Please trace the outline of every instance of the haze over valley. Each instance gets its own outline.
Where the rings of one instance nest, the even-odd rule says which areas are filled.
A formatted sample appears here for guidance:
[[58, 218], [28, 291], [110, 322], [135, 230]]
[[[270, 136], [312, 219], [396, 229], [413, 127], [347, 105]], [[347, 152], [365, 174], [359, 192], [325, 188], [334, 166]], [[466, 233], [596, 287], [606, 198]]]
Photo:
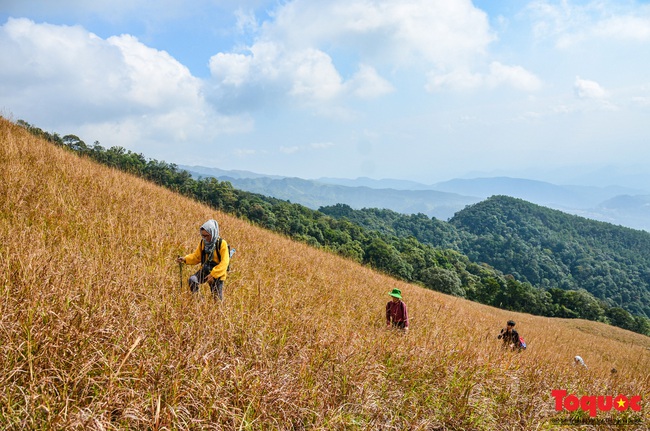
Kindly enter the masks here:
[[384, 208], [406, 214], [422, 213], [445, 221], [467, 205], [478, 202], [494, 195], [504, 195], [519, 198], [539, 205], [596, 220], [642, 230], [650, 231], [650, 189], [643, 183], [632, 182], [629, 186], [611, 185], [607, 186], [559, 185], [541, 181], [506, 177], [455, 179], [430, 185], [409, 181], [390, 179], [375, 180], [368, 178], [347, 179], [326, 177], [313, 180], [276, 176], [268, 176], [246, 171], [231, 171], [200, 166], [178, 166], [197, 178], [211, 177], [230, 182], [237, 188], [299, 203], [313, 209], [343, 202], [355, 209], [368, 208]]

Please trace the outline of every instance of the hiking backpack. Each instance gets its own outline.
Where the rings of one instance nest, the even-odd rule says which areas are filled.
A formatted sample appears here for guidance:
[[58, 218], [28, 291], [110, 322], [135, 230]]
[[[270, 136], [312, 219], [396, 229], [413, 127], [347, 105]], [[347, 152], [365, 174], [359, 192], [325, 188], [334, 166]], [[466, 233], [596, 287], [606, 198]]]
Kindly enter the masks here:
[[[215, 248], [215, 252], [216, 252], [219, 259], [220, 262], [221, 260], [220, 250], [222, 243], [222, 239], [223, 238], [219, 237], [218, 242]], [[235, 247], [234, 249], [228, 242], [227, 246], [229, 255], [229, 259], [232, 259], [232, 258], [236, 251]], [[227, 271], [230, 271], [230, 260], [229, 261], [229, 265], [228, 263]]]
[[[213, 261], [207, 262], [203, 262], [207, 257], [204, 249], [202, 252], [202, 261], [204, 265], [208, 265], [208, 270], [212, 270], [216, 265]], [[220, 251], [222, 243], [222, 239], [220, 236], [215, 247], [215, 252], [220, 262], [221, 260], [221, 256]], [[229, 257], [231, 260], [236, 251], [229, 243], [227, 246], [228, 248]], [[227, 271], [230, 271], [230, 260], [227, 269]]]
[[525, 350], [527, 346], [525, 341], [524, 340], [522, 336], [519, 336], [520, 345], [520, 349]]

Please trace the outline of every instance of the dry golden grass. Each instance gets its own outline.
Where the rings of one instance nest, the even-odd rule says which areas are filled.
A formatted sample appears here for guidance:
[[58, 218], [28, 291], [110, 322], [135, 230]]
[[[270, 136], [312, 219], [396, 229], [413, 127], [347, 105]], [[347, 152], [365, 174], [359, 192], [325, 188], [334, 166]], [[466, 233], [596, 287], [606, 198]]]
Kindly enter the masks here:
[[[650, 394], [650, 338], [588, 321], [551, 319], [503, 311], [402, 283], [330, 254], [291, 241], [126, 174], [101, 166], [34, 138], [4, 119], [0, 121], [0, 274], [2, 286], [0, 338], [0, 429], [286, 430], [290, 429], [429, 430], [463, 429], [490, 430], [573, 429], [550, 424], [548, 418], [569, 416], [554, 411], [552, 389], [565, 389], [578, 395], [642, 395], [645, 402]], [[213, 216], [219, 221], [222, 235], [238, 249], [221, 304], [214, 302], [203, 288], [200, 298], [189, 296], [186, 279], [192, 269], [184, 268], [182, 290], [175, 256], [193, 250], [199, 240], [197, 227]], [[412, 321], [410, 332], [405, 336], [384, 328], [383, 311], [391, 288], [402, 288]], [[521, 355], [502, 351], [495, 335], [510, 317], [530, 345]], [[599, 413], [598, 418], [632, 417], [638, 423], [624, 429], [647, 429], [650, 409], [644, 404], [641, 413]], [[585, 359], [589, 370], [573, 368], [572, 359], [577, 353]], [[579, 429], [607, 429], [606, 425], [594, 424]]]

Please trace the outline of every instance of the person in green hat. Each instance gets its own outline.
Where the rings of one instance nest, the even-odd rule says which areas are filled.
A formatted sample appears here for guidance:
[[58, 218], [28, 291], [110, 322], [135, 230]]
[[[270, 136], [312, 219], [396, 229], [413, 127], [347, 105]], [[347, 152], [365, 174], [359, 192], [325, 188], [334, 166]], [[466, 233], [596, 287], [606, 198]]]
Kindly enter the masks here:
[[395, 327], [408, 332], [409, 323], [408, 320], [408, 314], [406, 305], [402, 300], [401, 290], [394, 288], [389, 294], [392, 298], [386, 305], [386, 319], [387, 327]]

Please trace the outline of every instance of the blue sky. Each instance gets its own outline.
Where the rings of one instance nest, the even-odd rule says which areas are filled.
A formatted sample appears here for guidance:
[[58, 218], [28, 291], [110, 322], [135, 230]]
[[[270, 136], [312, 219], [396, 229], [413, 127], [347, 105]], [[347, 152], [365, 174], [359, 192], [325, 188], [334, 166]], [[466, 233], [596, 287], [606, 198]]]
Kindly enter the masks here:
[[0, 114], [15, 120], [22, 119], [51, 132], [76, 134], [89, 143], [98, 141], [105, 147], [118, 146], [170, 163], [207, 166], [305, 178], [332, 177], [398, 178], [430, 183], [458, 177], [506, 175], [564, 183], [586, 182], [588, 177], [602, 185], [617, 182], [621, 173], [644, 173], [650, 163], [650, 8], [647, 1], [384, 0], [278, 1], [250, 0], [96, 0], [92, 2], [77, 0], [0, 0]]

